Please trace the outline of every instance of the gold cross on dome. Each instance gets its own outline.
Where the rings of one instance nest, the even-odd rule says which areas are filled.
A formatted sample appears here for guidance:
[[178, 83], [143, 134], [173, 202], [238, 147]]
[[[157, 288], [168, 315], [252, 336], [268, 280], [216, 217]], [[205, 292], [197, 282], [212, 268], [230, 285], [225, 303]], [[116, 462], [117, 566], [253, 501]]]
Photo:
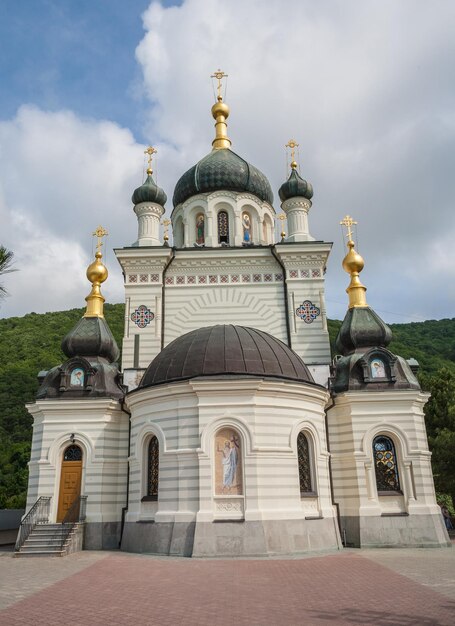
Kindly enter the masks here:
[[276, 217], [283, 222], [285, 219], [286, 221], [286, 215], [287, 214], [281, 213], [276, 216]]
[[148, 164], [148, 172], [152, 173], [151, 170], [151, 166], [153, 155], [157, 153], [157, 149], [156, 149], [152, 146], [148, 146], [144, 153], [148, 155], [148, 160], [147, 158]]
[[219, 69], [213, 73], [210, 78], [214, 78], [219, 81], [218, 82], [217, 88], [218, 96], [218, 100], [222, 100], [221, 90], [222, 88], [222, 80], [224, 77], [228, 78], [228, 75], [223, 72], [223, 71]]
[[161, 224], [164, 226], [164, 237], [165, 239], [168, 238], [168, 229], [172, 221], [166, 218], [167, 219], [162, 220]]
[[92, 233], [92, 235], [97, 237], [96, 251], [101, 253], [101, 248], [103, 244], [102, 242], [102, 238], [108, 235], [108, 231], [101, 226], [98, 226], [96, 230]]
[[352, 228], [350, 228], [354, 225], [357, 225], [357, 221], [354, 221], [352, 217], [348, 215], [346, 215], [340, 223], [340, 225], [345, 226], [347, 229], [347, 236], [349, 241], [353, 240], [352, 239]]
[[299, 147], [299, 145], [295, 140], [291, 139], [288, 142], [285, 147], [287, 147], [291, 149], [291, 160], [294, 161], [295, 161], [295, 148]]

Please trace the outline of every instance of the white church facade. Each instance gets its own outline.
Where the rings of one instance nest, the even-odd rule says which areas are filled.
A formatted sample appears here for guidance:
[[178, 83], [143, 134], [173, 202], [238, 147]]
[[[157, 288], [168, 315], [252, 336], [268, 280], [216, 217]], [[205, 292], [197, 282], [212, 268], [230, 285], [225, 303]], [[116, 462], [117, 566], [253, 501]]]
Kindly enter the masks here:
[[132, 194], [139, 235], [134, 244], [115, 250], [125, 280], [125, 321], [121, 369], [117, 364], [119, 350], [105, 320], [100, 286], [108, 276], [99, 249], [86, 274], [92, 286], [84, 316], [61, 343], [68, 360], [43, 375], [36, 401], [27, 406], [34, 419], [27, 511], [44, 501], [49, 524], [65, 522], [84, 496], [85, 549], [120, 548], [127, 551], [197, 557], [295, 554], [354, 547], [450, 545], [435, 497], [423, 411], [427, 399], [407, 361], [386, 349], [391, 340], [391, 330], [367, 304], [359, 275], [364, 265], [350, 237], [344, 267], [350, 276], [348, 310], [337, 339], [337, 356], [332, 362], [324, 298], [324, 278], [331, 245], [310, 235], [308, 216], [314, 189], [300, 175], [293, 159], [289, 178], [278, 191], [288, 227], [278, 243], [274, 241], [276, 215], [271, 185], [262, 173], [230, 149], [226, 121], [229, 111], [220, 94], [212, 109], [216, 132], [211, 152], [182, 176], [174, 189], [172, 218], [173, 246], [159, 236], [167, 195], [156, 185], [149, 166], [146, 182]]

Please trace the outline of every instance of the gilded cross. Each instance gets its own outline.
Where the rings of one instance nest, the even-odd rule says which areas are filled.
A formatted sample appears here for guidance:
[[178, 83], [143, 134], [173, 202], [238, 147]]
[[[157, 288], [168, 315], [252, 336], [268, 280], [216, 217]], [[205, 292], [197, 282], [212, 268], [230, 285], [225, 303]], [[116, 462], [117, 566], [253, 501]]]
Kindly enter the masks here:
[[166, 218], [161, 223], [164, 227], [164, 239], [167, 240], [168, 240], [168, 230], [170, 223], [171, 225], [171, 220], [170, 220]]
[[354, 225], [357, 225], [357, 221], [354, 221], [352, 217], [348, 215], [346, 215], [340, 223], [340, 225], [345, 226], [347, 229], [347, 236], [349, 241], [353, 240], [352, 239], [352, 228], [350, 228]]
[[299, 145], [295, 140], [291, 139], [290, 139], [288, 143], [284, 146], [290, 148], [291, 152], [291, 161], [294, 162], [295, 162], [295, 149], [300, 146]]
[[144, 153], [148, 155], [148, 166], [147, 173], [152, 173], [151, 165], [152, 161], [153, 155], [157, 153], [157, 150], [152, 146], [148, 146]]
[[217, 88], [218, 96], [218, 100], [221, 101], [222, 99], [221, 91], [222, 89], [222, 80], [224, 77], [228, 77], [229, 76], [222, 71], [223, 70], [217, 69], [219, 70], [215, 71], [213, 75], [211, 75], [211, 78], [215, 78], [218, 82]]
[[103, 237], [108, 235], [108, 231], [103, 228], [102, 226], [98, 226], [97, 228], [92, 234], [97, 237], [96, 251], [101, 253], [101, 248], [103, 244], [102, 239]]

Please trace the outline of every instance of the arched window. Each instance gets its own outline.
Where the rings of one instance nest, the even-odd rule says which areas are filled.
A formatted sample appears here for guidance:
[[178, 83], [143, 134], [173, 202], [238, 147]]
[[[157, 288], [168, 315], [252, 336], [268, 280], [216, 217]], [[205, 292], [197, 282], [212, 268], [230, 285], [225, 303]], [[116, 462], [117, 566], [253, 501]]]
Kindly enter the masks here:
[[64, 454], [63, 460], [66, 461], [82, 461], [82, 451], [80, 447], [74, 444], [69, 446], [65, 449]]
[[400, 485], [395, 448], [392, 440], [388, 437], [382, 435], [375, 437], [373, 443], [373, 451], [376, 477], [376, 481], [378, 493], [383, 492], [400, 491]]
[[148, 447], [148, 462], [147, 485], [147, 494], [146, 492], [147, 499], [154, 500], [158, 500], [159, 472], [159, 445], [157, 437], [153, 436], [150, 441]]
[[217, 216], [218, 228], [218, 243], [223, 244], [221, 243], [229, 244], [229, 219], [227, 211], [220, 211]]
[[300, 491], [301, 495], [306, 495], [314, 492], [312, 485], [310, 452], [308, 440], [306, 436], [303, 432], [300, 432], [297, 438], [297, 445], [298, 461], [299, 473]]

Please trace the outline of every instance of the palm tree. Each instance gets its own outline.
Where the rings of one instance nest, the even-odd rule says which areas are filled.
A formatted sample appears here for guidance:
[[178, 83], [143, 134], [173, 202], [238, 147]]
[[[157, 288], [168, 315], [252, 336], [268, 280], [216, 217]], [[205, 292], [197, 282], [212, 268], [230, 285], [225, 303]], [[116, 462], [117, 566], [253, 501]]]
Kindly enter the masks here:
[[[13, 252], [8, 250], [2, 245], [0, 245], [0, 276], [4, 274], [9, 273], [16, 270], [10, 269], [13, 261]], [[0, 297], [3, 297], [7, 293], [5, 288], [0, 283]]]

